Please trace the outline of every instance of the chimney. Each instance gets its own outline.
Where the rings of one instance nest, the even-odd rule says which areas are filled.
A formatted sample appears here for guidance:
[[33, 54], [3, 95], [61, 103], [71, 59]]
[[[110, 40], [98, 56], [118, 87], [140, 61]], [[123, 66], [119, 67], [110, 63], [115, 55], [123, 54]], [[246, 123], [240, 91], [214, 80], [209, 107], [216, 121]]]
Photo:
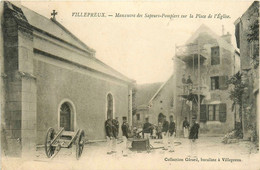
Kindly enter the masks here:
[[229, 43], [231, 43], [231, 35], [228, 31], [227, 34], [223, 34], [221, 37], [226, 41]]
[[222, 24], [222, 37], [225, 33], [224, 24], [223, 26]]

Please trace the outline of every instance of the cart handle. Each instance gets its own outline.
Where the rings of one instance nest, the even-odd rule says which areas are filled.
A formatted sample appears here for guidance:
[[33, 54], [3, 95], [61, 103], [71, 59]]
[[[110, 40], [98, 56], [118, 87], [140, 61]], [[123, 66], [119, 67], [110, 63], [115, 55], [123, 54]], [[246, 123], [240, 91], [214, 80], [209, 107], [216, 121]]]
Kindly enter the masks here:
[[64, 129], [64, 127], [62, 127], [54, 138], [51, 142], [50, 146], [51, 145], [54, 143], [54, 142], [60, 135], [63, 131]]

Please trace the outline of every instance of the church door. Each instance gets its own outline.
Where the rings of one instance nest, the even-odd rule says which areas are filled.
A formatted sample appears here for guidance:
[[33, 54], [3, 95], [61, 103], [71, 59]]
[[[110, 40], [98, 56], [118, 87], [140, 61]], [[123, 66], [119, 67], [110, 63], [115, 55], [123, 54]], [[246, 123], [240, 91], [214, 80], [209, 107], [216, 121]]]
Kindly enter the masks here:
[[68, 104], [67, 103], [63, 103], [61, 106], [60, 111], [60, 126], [61, 128], [64, 127], [64, 130], [69, 131], [71, 130], [71, 110]]
[[110, 94], [108, 94], [107, 97], [107, 120], [109, 118], [113, 119], [113, 96]]

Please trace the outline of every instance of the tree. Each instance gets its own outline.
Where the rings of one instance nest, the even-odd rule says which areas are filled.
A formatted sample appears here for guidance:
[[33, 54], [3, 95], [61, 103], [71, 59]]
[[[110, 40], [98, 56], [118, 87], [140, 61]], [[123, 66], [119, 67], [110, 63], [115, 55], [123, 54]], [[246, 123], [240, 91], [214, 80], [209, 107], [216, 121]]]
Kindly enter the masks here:
[[240, 122], [239, 123], [238, 122], [239, 126], [235, 126], [235, 130], [237, 131], [236, 136], [238, 136], [243, 137], [240, 135], [244, 134], [242, 132], [242, 98], [244, 91], [245, 85], [242, 80], [242, 74], [239, 72], [238, 72], [230, 78], [227, 82], [230, 85], [232, 85], [232, 87], [230, 91], [230, 98], [233, 102], [232, 107], [233, 110], [237, 104], [239, 107], [239, 118]]

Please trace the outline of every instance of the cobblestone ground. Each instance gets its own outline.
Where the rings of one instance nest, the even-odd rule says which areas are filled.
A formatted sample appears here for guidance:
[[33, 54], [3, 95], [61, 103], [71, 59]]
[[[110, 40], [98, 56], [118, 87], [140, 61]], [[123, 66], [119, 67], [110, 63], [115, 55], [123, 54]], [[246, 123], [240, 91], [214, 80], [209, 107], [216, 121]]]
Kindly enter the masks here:
[[[123, 143], [117, 142], [119, 143], [116, 148], [118, 152], [111, 155], [106, 154], [106, 142], [87, 143], [84, 148], [84, 150], [80, 160], [76, 160], [75, 146], [70, 149], [62, 149], [54, 159], [52, 160], [46, 158], [43, 148], [38, 149], [35, 160], [25, 161], [12, 158], [13, 159], [2, 158], [2, 164], [4, 160], [5, 165], [3, 169], [20, 169], [29, 170], [42, 169], [46, 170], [51, 169], [60, 169], [64, 170], [71, 169], [129, 169], [260, 169], [260, 156], [254, 144], [248, 141], [239, 141], [238, 143], [226, 144], [221, 143], [222, 138], [218, 137], [201, 137], [197, 142], [197, 158], [193, 156], [189, 158], [190, 152], [190, 144], [188, 139], [180, 138], [176, 138], [174, 144], [174, 152], [165, 151], [160, 148], [158, 149], [153, 149], [149, 152], [145, 151], [140, 152], [128, 150], [127, 153], [127, 157], [124, 157], [122, 153], [123, 147]], [[151, 140], [151, 144], [155, 148], [164, 146], [161, 140]], [[226, 161], [222, 160], [227, 157]]]

